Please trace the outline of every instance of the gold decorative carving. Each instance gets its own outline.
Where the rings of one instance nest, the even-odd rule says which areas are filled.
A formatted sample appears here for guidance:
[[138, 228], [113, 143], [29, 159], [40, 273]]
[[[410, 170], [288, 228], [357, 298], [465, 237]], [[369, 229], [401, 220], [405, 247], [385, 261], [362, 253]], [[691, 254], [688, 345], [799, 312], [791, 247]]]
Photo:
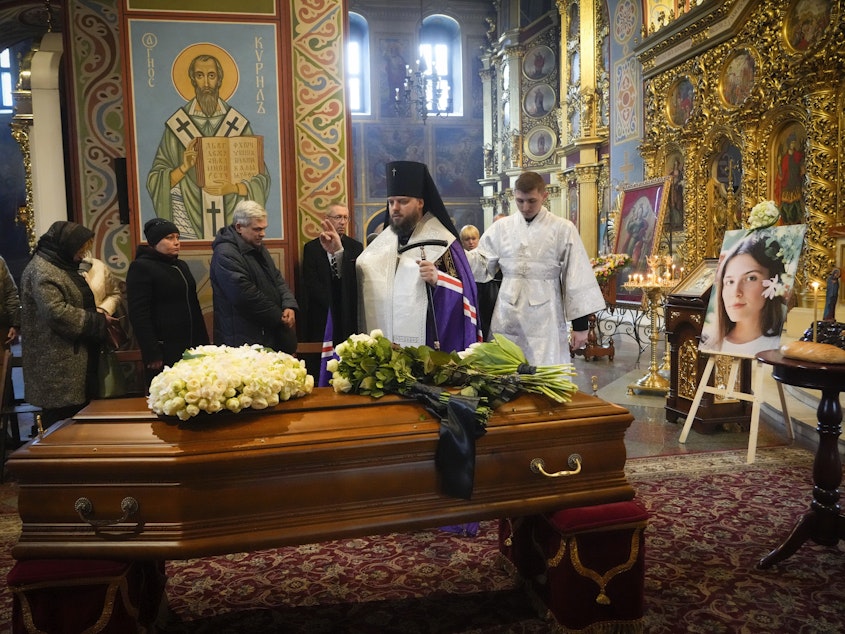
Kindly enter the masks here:
[[511, 136], [511, 167], [518, 168], [522, 167], [522, 135], [516, 131], [512, 131]]
[[687, 339], [680, 346], [678, 352], [678, 393], [680, 397], [690, 400], [694, 399], [697, 388], [698, 380], [698, 348], [696, 342], [691, 339]]
[[[736, 391], [741, 391], [738, 384], [740, 377], [738, 373], [736, 379], [736, 384], [732, 386], [727, 385], [730, 375], [731, 368], [734, 358], [722, 355], [717, 355], [715, 365], [713, 372], [714, 381], [714, 385], [722, 389], [728, 390], [732, 388]], [[721, 395], [715, 394], [714, 399], [725, 403], [738, 401], [736, 399], [728, 399]]]
[[596, 64], [595, 80], [596, 84], [596, 102], [594, 128], [598, 136], [606, 137], [609, 133], [609, 122], [610, 114], [609, 110], [610, 98], [610, 71], [607, 67], [610, 59], [605, 59], [605, 53], [606, 45], [609, 46], [610, 30], [610, 24], [605, 0], [595, 0], [594, 12], [596, 25], [596, 36], [594, 44], [595, 48], [594, 53]]
[[593, 184], [598, 182], [600, 171], [600, 165], [580, 165], [575, 168], [576, 179], [578, 184]]
[[18, 208], [14, 222], [25, 226], [30, 252], [34, 252], [37, 242], [37, 237], [35, 233], [35, 227], [32, 167], [30, 145], [30, 132], [33, 121], [31, 114], [27, 117], [15, 117], [10, 125], [12, 136], [21, 148], [25, 174], [25, 204]]
[[[609, 223], [611, 194], [610, 189], [610, 172], [606, 156], [599, 161], [599, 176], [597, 186], [600, 222], [600, 225], [607, 226]], [[598, 245], [598, 250], [600, 254], [610, 252], [609, 231], [606, 231], [604, 241]]]
[[[787, 12], [747, 0], [700, 3], [640, 43], [636, 50], [645, 72], [644, 137], [640, 148], [647, 176], [659, 175], [669, 148], [676, 148], [684, 158], [685, 182], [690, 185], [684, 193], [685, 229], [681, 250], [684, 268], [690, 270], [720, 245], [720, 237], [707, 228], [714, 224], [713, 194], [706, 187], [715, 158], [730, 143], [740, 154], [741, 180], [724, 191], [725, 223], [742, 224], [756, 203], [774, 198], [776, 140], [787, 125], [800, 124], [806, 131], [805, 163], [807, 178], [804, 194], [807, 212], [806, 245], [795, 282], [799, 299], [807, 306], [809, 284], [815, 280], [823, 284], [836, 259], [830, 228], [845, 220], [845, 180], [840, 160], [845, 142], [845, 94], [840, 73], [845, 64], [845, 53], [837, 26], [842, 22], [842, 3], [832, 3], [829, 24], [806, 50], [796, 51], [785, 41], [783, 20]], [[720, 77], [733, 52], [741, 47], [755, 52], [755, 79], [749, 94], [737, 103], [726, 103], [720, 90]], [[681, 74], [690, 78], [694, 89], [696, 105], [683, 126], [671, 126], [666, 115], [668, 90]]]
[[702, 319], [701, 315], [695, 314], [691, 315], [690, 316], [690, 320], [699, 325], [703, 324], [702, 323]]

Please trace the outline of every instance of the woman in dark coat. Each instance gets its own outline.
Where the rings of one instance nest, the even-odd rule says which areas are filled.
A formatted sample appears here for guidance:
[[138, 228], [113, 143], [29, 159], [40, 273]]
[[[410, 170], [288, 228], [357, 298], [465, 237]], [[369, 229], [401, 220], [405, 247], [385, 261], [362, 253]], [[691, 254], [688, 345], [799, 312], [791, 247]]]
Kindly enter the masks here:
[[171, 366], [179, 360], [186, 349], [210, 343], [196, 291], [196, 284], [187, 264], [178, 258], [180, 249], [179, 232], [175, 224], [162, 218], [155, 218], [146, 223], [144, 230], [148, 245], [139, 245], [135, 259], [130, 266], [127, 275], [127, 291], [130, 320], [142, 354], [147, 384], [166, 366]]
[[46, 427], [79, 411], [97, 392], [97, 369], [100, 348], [107, 340], [107, 325], [117, 320], [97, 310], [93, 294], [85, 280], [78, 272], [79, 264], [95, 236], [92, 231], [76, 223], [58, 220], [40, 237], [35, 253], [22, 274], [20, 295], [22, 300], [21, 339], [25, 397], [28, 402], [42, 408], [42, 423]]

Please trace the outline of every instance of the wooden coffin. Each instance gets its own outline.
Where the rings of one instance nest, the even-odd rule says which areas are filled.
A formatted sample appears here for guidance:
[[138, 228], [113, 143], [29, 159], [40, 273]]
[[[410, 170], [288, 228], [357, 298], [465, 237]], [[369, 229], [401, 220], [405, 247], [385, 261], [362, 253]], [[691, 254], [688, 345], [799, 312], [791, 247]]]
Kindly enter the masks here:
[[[12, 552], [16, 559], [69, 557], [144, 559], [178, 559], [414, 529], [632, 499], [634, 492], [625, 477], [624, 434], [633, 417], [625, 409], [579, 393], [570, 404], [558, 405], [542, 396], [522, 395], [492, 415], [486, 434], [476, 442], [475, 489], [469, 501], [440, 494], [434, 460], [440, 423], [415, 402], [388, 396], [381, 399], [337, 394], [325, 387], [304, 398], [281, 404], [271, 411], [212, 416], [183, 423], [159, 419], [147, 409], [144, 398], [95, 401], [73, 418], [62, 422], [11, 455], [7, 467], [18, 481], [22, 536]], [[574, 453], [582, 456], [582, 471], [576, 475], [551, 478], [530, 467], [533, 459], [542, 458], [546, 472], [570, 470], [569, 459]]]

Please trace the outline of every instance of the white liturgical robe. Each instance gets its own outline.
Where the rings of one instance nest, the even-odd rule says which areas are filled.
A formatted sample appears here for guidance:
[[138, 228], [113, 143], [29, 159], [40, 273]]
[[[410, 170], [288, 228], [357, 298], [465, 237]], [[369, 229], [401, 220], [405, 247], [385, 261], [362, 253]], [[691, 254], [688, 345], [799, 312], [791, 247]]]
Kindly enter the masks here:
[[[403, 346], [417, 346], [426, 344], [426, 309], [428, 302], [425, 283], [420, 276], [419, 266], [415, 261], [421, 257], [419, 248], [398, 254], [398, 236], [389, 226], [374, 241], [370, 243], [356, 262], [360, 289], [359, 296], [359, 324], [365, 333], [379, 328], [389, 340]], [[424, 240], [439, 239], [451, 245], [455, 238], [432, 214], [426, 213], [416, 227], [409, 242], [414, 243]], [[448, 246], [425, 246], [426, 259], [436, 262], [444, 253]]]
[[491, 323], [491, 332], [503, 335], [521, 347], [530, 363], [534, 365], [549, 365], [570, 362], [567, 321], [596, 312], [606, 305], [592, 269], [589, 258], [574, 224], [568, 220], [555, 216], [544, 208], [528, 223], [519, 212], [493, 223], [484, 233], [476, 249], [466, 253], [477, 282], [485, 282], [501, 268], [502, 280]]

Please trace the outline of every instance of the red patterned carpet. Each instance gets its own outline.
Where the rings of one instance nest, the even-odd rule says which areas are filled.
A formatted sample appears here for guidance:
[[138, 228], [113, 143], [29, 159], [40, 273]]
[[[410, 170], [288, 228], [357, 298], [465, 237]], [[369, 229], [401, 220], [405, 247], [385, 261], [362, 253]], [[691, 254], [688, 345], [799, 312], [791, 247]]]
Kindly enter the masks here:
[[[633, 461], [630, 476], [638, 495], [653, 515], [646, 531], [646, 584], [645, 591], [646, 633], [655, 634], [684, 632], [735, 633], [840, 633], [845, 631], [845, 542], [833, 549], [806, 542], [796, 554], [768, 570], [758, 570], [755, 565], [789, 535], [797, 518], [809, 508], [812, 492], [812, 455], [803, 449], [778, 448], [759, 451], [755, 465], [744, 465], [744, 451], [725, 454], [698, 454], [643, 461]], [[722, 462], [722, 458], [733, 454], [733, 459]]]
[[[554, 623], [539, 617], [530, 600], [498, 556], [496, 522], [483, 522], [478, 538], [466, 538], [434, 530], [372, 537], [167, 563], [170, 616], [161, 631], [168, 633], [388, 633], [535, 633], [555, 631]], [[808, 508], [811, 494], [812, 454], [794, 448], [761, 449], [755, 465], [744, 465], [744, 451], [629, 460], [629, 477], [653, 517], [646, 532], [646, 632], [653, 634], [684, 632], [845, 632], [845, 547], [827, 548], [808, 543], [789, 559], [768, 571], [756, 570], [756, 562], [786, 537], [798, 516]], [[7, 552], [18, 534], [14, 483], [0, 486], [0, 538], [3, 542], [0, 571], [5, 575], [12, 563]], [[0, 593], [0, 624], [9, 623], [12, 602], [5, 585]]]

